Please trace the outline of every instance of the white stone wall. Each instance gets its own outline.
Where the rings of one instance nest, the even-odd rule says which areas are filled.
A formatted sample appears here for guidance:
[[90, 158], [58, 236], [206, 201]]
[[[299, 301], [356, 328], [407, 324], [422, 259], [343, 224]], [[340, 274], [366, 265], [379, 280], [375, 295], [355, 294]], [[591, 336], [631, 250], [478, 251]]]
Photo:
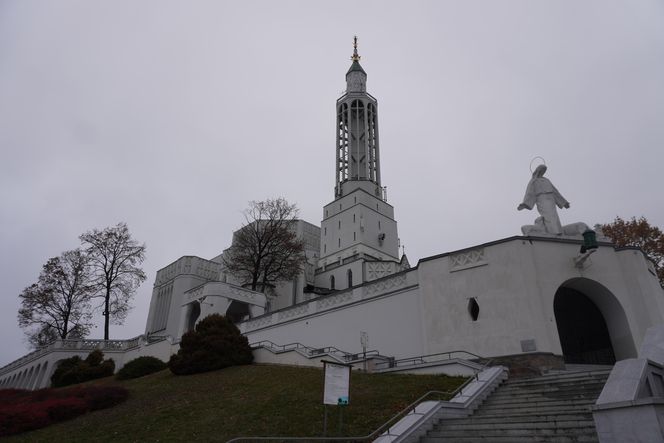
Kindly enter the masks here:
[[[562, 354], [554, 312], [554, 297], [559, 287], [567, 282], [583, 292], [597, 305], [607, 322], [617, 359], [632, 357], [647, 328], [664, 320], [661, 289], [647, 269], [641, 251], [616, 251], [610, 246], [602, 246], [589, 260], [585, 269], [575, 268], [572, 258], [578, 254], [579, 244], [560, 242], [516, 239], [419, 262], [420, 290], [425, 308], [424, 317], [426, 352], [432, 353], [456, 349], [464, 349], [484, 356], [505, 355], [522, 353], [521, 340], [534, 340], [537, 351]], [[471, 319], [467, 309], [470, 297], [476, 297], [481, 312], [477, 321]], [[620, 323], [621, 308], [627, 321]]]
[[[462, 251], [424, 259], [415, 268], [333, 296], [342, 301], [338, 307], [322, 306], [325, 297], [291, 309], [300, 310], [291, 317], [288, 310], [256, 319], [245, 329], [251, 341], [270, 340], [278, 344], [298, 342], [308, 346], [335, 346], [351, 352], [359, 348], [359, 330], [369, 330], [371, 346], [385, 355], [403, 357], [459, 350], [464, 350], [483, 356], [520, 354], [529, 350], [562, 354], [554, 312], [554, 296], [562, 284], [578, 290], [594, 302], [605, 318], [617, 359], [633, 357], [646, 330], [651, 325], [664, 322], [664, 293], [640, 251], [630, 250], [616, 251], [611, 245], [604, 245], [588, 259], [584, 268], [576, 268], [573, 259], [579, 252], [580, 243], [572, 241], [541, 240], [516, 237]], [[468, 310], [469, 298], [475, 298], [480, 308], [478, 319], [474, 322]], [[400, 286], [409, 288], [403, 292], [390, 292]]]
[[250, 342], [268, 340], [280, 345], [298, 342], [313, 348], [333, 346], [347, 352], [354, 353], [361, 352], [360, 332], [367, 332], [369, 336], [369, 348], [379, 350], [383, 355], [397, 356], [420, 355], [423, 351], [422, 330], [422, 311], [417, 294], [417, 271], [412, 271], [399, 274], [332, 295], [312, 300], [290, 308], [253, 319], [240, 325], [241, 331], [247, 335]]

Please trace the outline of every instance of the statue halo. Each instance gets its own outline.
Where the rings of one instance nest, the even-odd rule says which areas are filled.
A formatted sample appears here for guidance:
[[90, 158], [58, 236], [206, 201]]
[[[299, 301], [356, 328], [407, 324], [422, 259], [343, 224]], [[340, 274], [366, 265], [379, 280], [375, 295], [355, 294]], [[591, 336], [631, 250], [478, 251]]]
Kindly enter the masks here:
[[533, 158], [530, 163], [530, 172], [533, 173], [534, 171], [533, 167], [533, 163], [538, 159], [542, 160], [541, 161], [541, 163], [537, 163], [536, 167], [542, 164], [546, 166], [546, 163], [544, 158], [540, 156], [537, 156]]

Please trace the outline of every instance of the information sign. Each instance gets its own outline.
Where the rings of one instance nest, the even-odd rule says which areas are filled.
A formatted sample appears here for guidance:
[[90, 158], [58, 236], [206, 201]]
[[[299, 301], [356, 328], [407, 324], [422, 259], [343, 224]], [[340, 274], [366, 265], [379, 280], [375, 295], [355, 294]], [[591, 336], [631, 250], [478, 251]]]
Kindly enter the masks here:
[[345, 405], [349, 404], [349, 394], [350, 374], [351, 368], [350, 366], [328, 362], [324, 362], [324, 390], [323, 403], [327, 405]]

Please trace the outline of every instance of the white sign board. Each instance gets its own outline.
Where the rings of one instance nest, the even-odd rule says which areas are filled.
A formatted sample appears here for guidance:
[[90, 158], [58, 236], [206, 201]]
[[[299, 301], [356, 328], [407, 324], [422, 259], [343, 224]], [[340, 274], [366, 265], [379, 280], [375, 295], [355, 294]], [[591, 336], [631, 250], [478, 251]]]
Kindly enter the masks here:
[[324, 372], [324, 390], [323, 403], [331, 405], [347, 405], [349, 401], [350, 366], [342, 365], [326, 362], [325, 361]]

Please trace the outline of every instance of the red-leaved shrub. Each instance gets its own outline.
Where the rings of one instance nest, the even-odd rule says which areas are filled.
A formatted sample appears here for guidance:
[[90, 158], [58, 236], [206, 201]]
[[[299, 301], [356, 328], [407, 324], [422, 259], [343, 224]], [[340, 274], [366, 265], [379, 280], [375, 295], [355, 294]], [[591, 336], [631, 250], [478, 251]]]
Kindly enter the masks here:
[[40, 428], [56, 422], [67, 420], [83, 414], [89, 411], [107, 408], [120, 403], [128, 398], [128, 391], [122, 387], [112, 386], [78, 386], [73, 388], [61, 389], [44, 389], [36, 391], [16, 390], [0, 390], [0, 437]]

